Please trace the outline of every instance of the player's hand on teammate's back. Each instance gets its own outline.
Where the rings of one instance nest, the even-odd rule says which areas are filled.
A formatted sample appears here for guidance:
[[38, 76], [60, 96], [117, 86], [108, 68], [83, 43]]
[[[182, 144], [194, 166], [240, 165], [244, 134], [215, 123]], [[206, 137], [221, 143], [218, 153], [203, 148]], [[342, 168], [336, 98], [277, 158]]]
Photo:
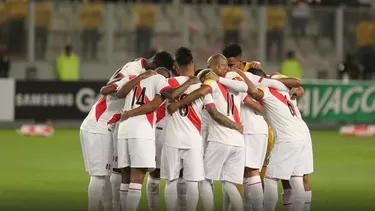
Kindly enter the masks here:
[[204, 80], [210, 80], [219, 81], [219, 76], [212, 71], [211, 71], [204, 76]]
[[126, 111], [124, 111], [121, 115], [120, 122], [124, 121], [128, 119], [129, 119], [130, 116], [127, 114], [130, 114]]
[[167, 111], [169, 115], [171, 115], [178, 110], [179, 106], [179, 103], [177, 102], [173, 102], [167, 106]]
[[149, 70], [145, 72], [140, 74], [139, 77], [141, 77], [142, 80], [157, 74], [156, 72], [152, 70]]
[[191, 76], [188, 80], [190, 84], [196, 84], [201, 82], [197, 76]]
[[236, 125], [235, 129], [242, 134], [243, 133], [243, 129], [244, 129], [242, 124], [240, 123], [236, 124]]

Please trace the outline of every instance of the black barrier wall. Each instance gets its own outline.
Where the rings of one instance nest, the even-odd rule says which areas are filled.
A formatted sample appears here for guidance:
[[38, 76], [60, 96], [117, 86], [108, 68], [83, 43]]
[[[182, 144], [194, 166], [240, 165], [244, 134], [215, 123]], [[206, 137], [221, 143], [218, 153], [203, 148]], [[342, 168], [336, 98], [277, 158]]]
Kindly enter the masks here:
[[27, 119], [42, 120], [50, 119], [61, 120], [81, 120], [85, 118], [91, 107], [98, 98], [100, 88], [108, 82], [103, 81], [89, 82], [63, 82], [35, 81], [16, 81], [15, 100], [15, 120], [23, 120]]

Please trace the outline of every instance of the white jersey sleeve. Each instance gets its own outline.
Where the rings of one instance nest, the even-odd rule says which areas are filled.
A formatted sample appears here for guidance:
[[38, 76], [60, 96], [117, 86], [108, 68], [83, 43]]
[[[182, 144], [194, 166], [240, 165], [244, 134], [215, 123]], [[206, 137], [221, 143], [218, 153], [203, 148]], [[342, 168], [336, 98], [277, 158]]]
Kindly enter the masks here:
[[204, 96], [203, 99], [204, 108], [207, 108], [205, 109], [215, 106], [215, 103], [211, 94], [208, 94]]
[[245, 72], [245, 74], [253, 84], [257, 87], [262, 86], [266, 87], [270, 87], [275, 88], [281, 91], [288, 91], [289, 89], [282, 83], [276, 80], [272, 79], [270, 79], [258, 76], [248, 72]]
[[155, 82], [156, 94], [160, 94], [160, 95], [165, 91], [170, 88], [170, 86], [167, 79], [163, 76], [158, 74], [155, 77]]
[[131, 75], [137, 75], [146, 71], [145, 66], [146, 59], [142, 58], [141, 58], [130, 62], [126, 63], [117, 74], [122, 77], [125, 77]]

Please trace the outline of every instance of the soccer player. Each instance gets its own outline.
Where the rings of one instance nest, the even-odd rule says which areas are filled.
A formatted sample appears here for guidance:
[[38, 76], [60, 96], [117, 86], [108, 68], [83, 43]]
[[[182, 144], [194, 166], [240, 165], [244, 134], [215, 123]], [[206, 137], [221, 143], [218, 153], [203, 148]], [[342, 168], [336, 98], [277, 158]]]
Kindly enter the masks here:
[[[277, 182], [279, 179], [284, 180], [289, 180], [291, 186], [293, 191], [293, 210], [297, 211], [301, 211], [304, 209], [305, 199], [305, 194], [302, 176], [306, 172], [304, 160], [305, 152], [307, 150], [305, 137], [306, 125], [301, 118], [297, 116], [294, 106], [290, 101], [289, 92], [284, 90], [279, 90], [272, 88], [264, 88], [258, 89], [246, 75], [241, 71], [237, 71], [245, 80], [249, 88], [248, 93], [255, 99], [262, 101], [267, 112], [267, 118], [272, 126], [276, 133], [276, 139], [274, 147], [272, 151], [264, 181], [264, 211], [274, 211], [276, 206], [278, 197]], [[287, 91], [289, 89], [285, 87]]]
[[[179, 94], [187, 89], [191, 84], [185, 83], [177, 88], [171, 89], [166, 79], [167, 75], [161, 76], [163, 71], [165, 75], [165, 68], [160, 68], [156, 70], [159, 74], [153, 76], [137, 83], [130, 95], [126, 96], [124, 109], [126, 112], [122, 114], [121, 120], [125, 120], [119, 124], [118, 147], [119, 158], [118, 165], [122, 170], [122, 183], [120, 188], [121, 194], [121, 205], [123, 210], [132, 211], [137, 209], [140, 202], [142, 182], [147, 171], [155, 169], [155, 130], [156, 110], [163, 102], [165, 97], [171, 100], [175, 99]], [[146, 110], [151, 107], [144, 107], [141, 109], [134, 109], [146, 103], [150, 103], [152, 110]], [[117, 93], [118, 98], [123, 96], [120, 89]], [[144, 115], [139, 115], [140, 112]], [[133, 81], [128, 82], [132, 83]]]
[[[243, 210], [242, 199], [240, 194], [236, 188], [236, 184], [242, 183], [245, 151], [244, 150], [244, 142], [242, 134], [242, 127], [239, 114], [240, 104], [245, 95], [235, 91], [230, 90], [221, 83], [226, 81], [243, 88], [238, 90], [243, 91], [247, 89], [246, 84], [244, 87], [242, 81], [236, 81], [220, 77], [220, 83], [212, 80], [205, 81], [203, 85], [179, 101], [172, 103], [167, 107], [168, 113], [172, 114], [178, 109], [206, 95], [211, 93], [215, 100], [215, 104], [220, 113], [226, 115], [238, 125], [232, 125], [228, 128], [221, 125], [214, 121], [210, 121], [209, 125], [208, 144], [205, 154], [204, 162], [205, 166], [206, 181], [202, 182], [202, 200], [206, 211], [214, 209], [212, 188], [211, 187], [211, 180], [219, 180], [223, 182], [224, 190], [228, 195], [233, 203], [235, 210]], [[228, 71], [227, 59], [223, 55], [219, 54], [212, 56], [209, 60], [209, 67], [220, 76], [225, 76]]]
[[[127, 81], [117, 79], [117, 80], [101, 89], [102, 96], [100, 98], [92, 107], [88, 115], [81, 124], [80, 131], [80, 137], [86, 171], [90, 174], [90, 182], [88, 187], [89, 205], [89, 210], [97, 210], [101, 200], [106, 210], [112, 210], [111, 193], [111, 188], [109, 178], [111, 168], [113, 145], [112, 133], [107, 129], [107, 123], [113, 120], [120, 111], [123, 105], [123, 100], [109, 94], [115, 92], [117, 87], [121, 86]], [[140, 77], [149, 75], [148, 73]]]
[[[167, 134], [162, 153], [162, 167], [161, 172], [162, 178], [168, 179], [168, 185], [165, 192], [165, 196], [167, 205], [167, 210], [176, 210], [177, 195], [174, 194], [176, 188], [180, 170], [183, 169], [183, 176], [187, 184], [187, 191], [186, 195], [187, 205], [187, 211], [195, 211], [199, 196], [198, 183], [206, 178], [204, 177], [203, 152], [203, 142], [201, 134], [202, 120], [202, 107], [205, 107], [213, 120], [219, 125], [226, 127], [232, 127], [237, 124], [226, 116], [220, 113], [215, 107], [211, 94], [207, 94], [201, 98], [194, 101], [190, 104], [180, 107], [177, 112], [167, 116], [166, 125], [166, 130]], [[195, 71], [192, 53], [189, 49], [183, 47], [178, 49], [176, 54], [177, 68], [178, 73], [182, 76], [169, 79], [171, 86], [176, 87], [185, 82], [189, 77], [194, 76]], [[199, 88], [202, 84], [191, 85], [179, 98], [181, 100], [190, 93]]]
[[[146, 59], [142, 58], [136, 59], [127, 63], [122, 67], [117, 70], [110, 79], [110, 82], [120, 77], [121, 78], [131, 75], [137, 75], [146, 71], [147, 70], [153, 70], [159, 67], [164, 67], [168, 69], [172, 69], [174, 62], [172, 56], [167, 52], [163, 51], [157, 53], [152, 57], [150, 59]], [[118, 158], [117, 154], [116, 141], [114, 141], [114, 149], [113, 160], [114, 164], [110, 180], [112, 186], [113, 196], [115, 211], [118, 211], [120, 202], [119, 199], [120, 198], [119, 193], [121, 181], [121, 170], [117, 168], [117, 162]], [[114, 136], [117, 141], [117, 134], [116, 136], [118, 126], [118, 122], [116, 125], [112, 124], [112, 127], [115, 127]]]

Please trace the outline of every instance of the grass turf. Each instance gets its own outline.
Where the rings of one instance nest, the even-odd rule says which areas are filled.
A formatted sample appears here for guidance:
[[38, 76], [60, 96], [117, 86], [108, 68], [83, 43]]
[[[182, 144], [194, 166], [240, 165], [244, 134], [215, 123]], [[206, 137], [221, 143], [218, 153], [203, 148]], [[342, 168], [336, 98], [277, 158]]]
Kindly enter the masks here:
[[[0, 178], [0, 211], [37, 210], [49, 210], [60, 211], [87, 210], [87, 186], [89, 178], [84, 169], [77, 129], [58, 129], [54, 137], [48, 138], [24, 137], [16, 135], [15, 130], [0, 130], [0, 165], [2, 170]], [[315, 172], [311, 177], [313, 192], [312, 210], [316, 211], [351, 210], [375, 210], [375, 167], [375, 138], [343, 137], [334, 132], [315, 131], [312, 133], [314, 146], [315, 164]], [[216, 207], [220, 211], [221, 199], [222, 195], [220, 185], [216, 183]], [[143, 196], [140, 210], [147, 210], [147, 201]], [[161, 195], [160, 210], [165, 210], [163, 193]], [[278, 210], [282, 209], [279, 204]], [[202, 210], [201, 205], [198, 210]]]

